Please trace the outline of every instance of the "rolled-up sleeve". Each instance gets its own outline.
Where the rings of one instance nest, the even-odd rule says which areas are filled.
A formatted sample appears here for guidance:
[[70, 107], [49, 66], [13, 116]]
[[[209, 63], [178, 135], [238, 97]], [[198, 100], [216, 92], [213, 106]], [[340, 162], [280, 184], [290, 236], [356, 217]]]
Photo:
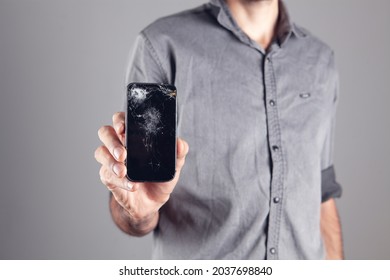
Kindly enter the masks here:
[[336, 180], [335, 170], [333, 161], [334, 145], [334, 141], [336, 118], [336, 111], [339, 98], [339, 91], [338, 74], [335, 66], [334, 55], [332, 52], [329, 62], [329, 88], [333, 96], [333, 100], [332, 109], [330, 113], [329, 125], [327, 130], [321, 157], [321, 181], [322, 197], [321, 199], [323, 203], [331, 198], [336, 198], [341, 197], [342, 193], [342, 189], [340, 184]]
[[333, 165], [322, 171], [321, 176], [322, 174], [322, 181], [321, 179], [322, 189], [322, 200], [320, 201], [324, 202], [330, 199], [331, 198], [336, 198], [341, 197], [342, 193], [342, 189], [340, 184], [336, 181], [335, 170], [334, 172], [334, 167]]

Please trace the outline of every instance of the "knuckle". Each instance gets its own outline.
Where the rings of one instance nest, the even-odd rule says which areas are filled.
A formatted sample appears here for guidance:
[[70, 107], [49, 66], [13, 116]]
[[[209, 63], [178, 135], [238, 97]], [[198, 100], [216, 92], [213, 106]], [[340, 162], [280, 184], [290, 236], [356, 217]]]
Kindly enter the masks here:
[[99, 171], [99, 175], [102, 181], [104, 184], [103, 180], [105, 180], [105, 178], [104, 174], [105, 176], [104, 171], [105, 167], [103, 166], [102, 166]]
[[111, 182], [112, 177], [111, 173], [106, 167], [102, 166], [100, 169], [99, 173], [101, 180], [104, 185], [108, 185], [112, 183]]
[[105, 168], [104, 177], [106, 179], [107, 183], [110, 183], [112, 180], [112, 172], [110, 170], [106, 169]]
[[100, 127], [98, 131], [98, 134], [100, 138], [105, 137], [103, 136], [107, 135], [108, 131], [110, 130], [110, 126], [106, 125], [101, 127]]
[[94, 153], [94, 156], [97, 161], [99, 157], [102, 153], [103, 151], [103, 146], [99, 146], [98, 149], [97, 147]]
[[112, 191], [115, 187], [115, 185], [109, 182], [106, 184], [105, 184], [108, 190]]
[[112, 119], [113, 123], [120, 121], [121, 121], [123, 113], [124, 112], [119, 112], [121, 111], [114, 113]]
[[105, 126], [103, 126], [99, 128], [98, 133], [99, 138], [101, 138], [104, 132]]

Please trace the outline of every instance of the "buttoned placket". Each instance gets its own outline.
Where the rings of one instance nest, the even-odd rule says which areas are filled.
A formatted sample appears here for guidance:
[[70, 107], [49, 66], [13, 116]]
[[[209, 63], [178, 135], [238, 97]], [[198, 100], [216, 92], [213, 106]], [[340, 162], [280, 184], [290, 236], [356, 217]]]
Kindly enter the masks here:
[[280, 51], [279, 47], [274, 43], [269, 52], [265, 54], [263, 64], [264, 88], [266, 107], [268, 138], [268, 143], [272, 162], [271, 177], [270, 208], [268, 226], [267, 251], [266, 258], [272, 260], [280, 258], [278, 248], [280, 227], [283, 203], [283, 181], [284, 176], [283, 155], [282, 151], [280, 126], [278, 113], [277, 90], [274, 70], [273, 65], [273, 58], [278, 51]]
[[[271, 175], [271, 188], [269, 204], [268, 228], [266, 249], [266, 259], [274, 260], [279, 258], [279, 236], [281, 224], [283, 205], [283, 201], [284, 163], [283, 148], [281, 145], [281, 133], [278, 112], [279, 108], [277, 100], [277, 90], [273, 62], [273, 58], [278, 52], [282, 51], [282, 48], [290, 37], [292, 30], [284, 39], [280, 46], [275, 40], [267, 52], [258, 44], [252, 40], [242, 32], [234, 21], [225, 3], [221, 1], [221, 7], [224, 8], [226, 14], [219, 13], [218, 19], [220, 23], [235, 34], [240, 41], [259, 52], [263, 56], [264, 60], [262, 65], [264, 80], [265, 107], [267, 119], [268, 141], [270, 156], [272, 162]], [[225, 21], [224, 16], [232, 21], [228, 24], [229, 20]]]

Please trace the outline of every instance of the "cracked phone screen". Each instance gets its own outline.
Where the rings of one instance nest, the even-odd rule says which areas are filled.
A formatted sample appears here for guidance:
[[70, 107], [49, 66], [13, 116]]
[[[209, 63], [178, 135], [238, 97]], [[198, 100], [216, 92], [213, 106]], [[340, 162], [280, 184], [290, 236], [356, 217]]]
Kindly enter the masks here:
[[159, 84], [137, 83], [130, 83], [127, 89], [127, 113], [126, 120], [127, 176], [130, 181], [155, 182], [162, 182], [172, 180], [175, 174], [176, 158], [176, 89], [173, 85]]

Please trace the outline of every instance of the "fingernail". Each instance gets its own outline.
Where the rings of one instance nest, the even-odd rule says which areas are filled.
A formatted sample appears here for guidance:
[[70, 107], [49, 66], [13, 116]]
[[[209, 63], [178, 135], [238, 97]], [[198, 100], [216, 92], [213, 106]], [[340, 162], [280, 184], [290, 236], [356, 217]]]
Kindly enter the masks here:
[[114, 156], [118, 161], [122, 152], [122, 149], [118, 147], [114, 149]]
[[128, 188], [131, 192], [133, 189], [133, 184], [130, 182], [128, 182], [127, 185]]
[[118, 176], [120, 172], [120, 168], [119, 164], [114, 164], [113, 167], [113, 172]]

